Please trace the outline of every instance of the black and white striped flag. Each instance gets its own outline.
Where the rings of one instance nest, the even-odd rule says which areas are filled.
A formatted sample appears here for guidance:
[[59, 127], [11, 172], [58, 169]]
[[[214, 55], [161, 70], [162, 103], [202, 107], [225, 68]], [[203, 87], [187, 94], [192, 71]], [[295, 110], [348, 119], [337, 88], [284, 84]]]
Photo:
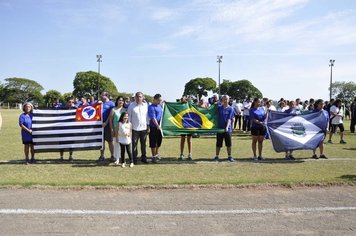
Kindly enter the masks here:
[[55, 109], [49, 110], [41, 110], [37, 109], [33, 110], [32, 131], [35, 152], [52, 152], [67, 151], [90, 150], [100, 150], [103, 146], [103, 140], [102, 115], [101, 104], [94, 104], [87, 106], [81, 106], [76, 109], [64, 110]]

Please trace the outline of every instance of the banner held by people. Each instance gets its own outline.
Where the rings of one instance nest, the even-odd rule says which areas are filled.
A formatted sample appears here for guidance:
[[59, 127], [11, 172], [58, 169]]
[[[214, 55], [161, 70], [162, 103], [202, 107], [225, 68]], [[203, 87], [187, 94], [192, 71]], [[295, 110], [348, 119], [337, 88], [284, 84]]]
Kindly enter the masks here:
[[213, 105], [208, 108], [202, 108], [190, 103], [184, 102], [166, 102], [164, 107], [163, 116], [161, 123], [162, 129], [164, 135], [172, 135], [172, 136], [184, 134], [205, 133], [213, 133], [224, 132], [224, 130], [218, 128], [218, 109], [217, 105]]
[[35, 109], [33, 112], [33, 122], [32, 131], [35, 152], [52, 152], [67, 151], [90, 150], [98, 150], [103, 147], [102, 108], [101, 104], [98, 103], [86, 106], [81, 106], [75, 109], [68, 109], [64, 110], [58, 109], [45, 110]]
[[276, 152], [283, 152], [289, 150], [299, 150], [308, 149], [313, 150], [317, 148], [320, 143], [325, 137], [326, 130], [327, 124], [327, 120], [323, 112], [315, 112], [298, 115], [294, 114], [273, 111], [269, 111], [267, 118], [267, 127], [268, 133], [272, 141], [273, 147]]

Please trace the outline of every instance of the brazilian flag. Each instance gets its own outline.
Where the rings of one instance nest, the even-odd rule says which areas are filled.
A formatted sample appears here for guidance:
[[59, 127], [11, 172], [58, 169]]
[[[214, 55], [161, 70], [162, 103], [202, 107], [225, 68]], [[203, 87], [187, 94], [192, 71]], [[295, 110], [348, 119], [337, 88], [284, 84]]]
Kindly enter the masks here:
[[218, 105], [213, 105], [208, 108], [202, 108], [190, 103], [174, 102], [166, 102], [164, 108], [161, 126], [164, 134], [170, 136], [185, 134], [204, 133], [219, 133], [224, 131], [224, 129], [218, 129]]

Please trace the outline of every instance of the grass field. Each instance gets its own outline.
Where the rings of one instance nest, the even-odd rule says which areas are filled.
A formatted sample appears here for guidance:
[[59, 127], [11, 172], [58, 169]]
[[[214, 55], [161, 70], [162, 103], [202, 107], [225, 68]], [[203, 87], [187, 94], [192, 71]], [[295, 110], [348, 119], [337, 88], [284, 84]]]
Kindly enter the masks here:
[[19, 110], [1, 110], [2, 118], [2, 127], [0, 131], [0, 186], [51, 186], [64, 187], [103, 186], [107, 187], [128, 186], [165, 186], [198, 185], [257, 185], [261, 184], [294, 185], [310, 185], [343, 183], [356, 184], [356, 135], [348, 133], [349, 124], [346, 120], [346, 145], [338, 144], [339, 135], [333, 137], [335, 144], [325, 144], [325, 150], [328, 160], [310, 160], [311, 151], [295, 151], [296, 161], [283, 161], [284, 153], [274, 153], [270, 141], [264, 141], [264, 154], [266, 161], [256, 162], [251, 162], [251, 141], [249, 135], [237, 133], [233, 135], [233, 155], [237, 161], [233, 163], [226, 162], [226, 149], [222, 150], [221, 157], [222, 161], [218, 163], [212, 162], [215, 152], [215, 137], [193, 138], [193, 161], [176, 161], [179, 154], [179, 138], [164, 138], [161, 150], [162, 161], [158, 164], [137, 165], [133, 168], [122, 168], [108, 163], [99, 165], [95, 161], [99, 155], [99, 151], [74, 152], [74, 163], [64, 162], [57, 162], [59, 154], [55, 153], [37, 154], [38, 164], [28, 165], [23, 165], [23, 146], [21, 142], [20, 130], [18, 123]]

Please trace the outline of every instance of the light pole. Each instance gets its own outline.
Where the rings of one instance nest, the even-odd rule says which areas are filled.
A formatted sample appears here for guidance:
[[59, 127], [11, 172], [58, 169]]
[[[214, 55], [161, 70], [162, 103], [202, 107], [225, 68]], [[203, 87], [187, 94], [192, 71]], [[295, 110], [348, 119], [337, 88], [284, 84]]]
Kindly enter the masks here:
[[334, 65], [335, 61], [336, 60], [331, 59], [330, 59], [329, 63], [330, 62], [329, 66], [331, 70], [330, 71], [330, 90], [329, 97], [329, 101], [331, 101], [332, 97], [332, 69]]
[[99, 93], [100, 88], [99, 84], [100, 76], [100, 64], [102, 61], [102, 56], [103, 55], [100, 54], [96, 55], [96, 56], [98, 64], [98, 72], [97, 87], [97, 100], [99, 100], [100, 92]]
[[221, 95], [220, 86], [220, 63], [222, 63], [223, 56], [219, 56], [218, 54], [217, 58], [218, 66], [218, 90], [219, 100], [220, 98], [220, 93]]

